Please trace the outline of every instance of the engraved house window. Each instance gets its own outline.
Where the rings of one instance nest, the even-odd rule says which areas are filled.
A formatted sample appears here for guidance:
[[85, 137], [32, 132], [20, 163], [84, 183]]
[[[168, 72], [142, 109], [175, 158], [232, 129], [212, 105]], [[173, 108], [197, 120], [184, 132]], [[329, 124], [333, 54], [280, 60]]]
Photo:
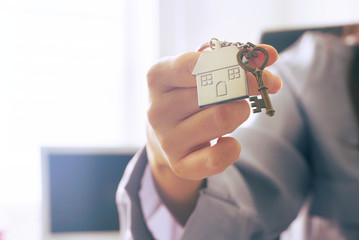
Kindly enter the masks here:
[[213, 83], [213, 74], [204, 74], [206, 75], [202, 75], [201, 78], [201, 85], [203, 86], [212, 85]]
[[228, 70], [228, 74], [229, 80], [233, 80], [241, 78], [240, 77], [240, 71], [239, 67], [234, 67], [236, 68], [232, 68]]

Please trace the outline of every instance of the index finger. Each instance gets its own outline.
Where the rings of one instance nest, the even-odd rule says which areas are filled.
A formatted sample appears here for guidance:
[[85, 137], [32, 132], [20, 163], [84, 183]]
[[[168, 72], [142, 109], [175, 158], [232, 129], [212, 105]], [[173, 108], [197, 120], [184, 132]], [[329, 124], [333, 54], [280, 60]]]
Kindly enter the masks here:
[[150, 91], [154, 91], [165, 92], [169, 91], [175, 88], [187, 88], [196, 87], [196, 78], [192, 74], [193, 69], [196, 64], [200, 54], [199, 52], [190, 52], [174, 57], [161, 59], [159, 62], [152, 66], [147, 75], [147, 80]]

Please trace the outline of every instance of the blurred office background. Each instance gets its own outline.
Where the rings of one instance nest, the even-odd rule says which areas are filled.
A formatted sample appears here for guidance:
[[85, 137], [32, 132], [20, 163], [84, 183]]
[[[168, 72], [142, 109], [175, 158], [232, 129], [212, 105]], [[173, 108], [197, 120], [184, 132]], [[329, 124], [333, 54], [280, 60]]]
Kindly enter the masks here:
[[139, 147], [145, 143], [145, 128], [147, 103], [146, 72], [158, 58], [193, 50], [213, 37], [230, 41], [258, 42], [260, 32], [267, 29], [276, 29], [335, 25], [359, 22], [359, 0], [328, 1], [324, 0], [224, 0], [220, 1], [208, 0], [66, 0], [0, 0], [0, 232], [5, 232], [8, 240], [26, 239], [31, 240], [40, 239], [41, 173], [40, 146], [109, 147]]

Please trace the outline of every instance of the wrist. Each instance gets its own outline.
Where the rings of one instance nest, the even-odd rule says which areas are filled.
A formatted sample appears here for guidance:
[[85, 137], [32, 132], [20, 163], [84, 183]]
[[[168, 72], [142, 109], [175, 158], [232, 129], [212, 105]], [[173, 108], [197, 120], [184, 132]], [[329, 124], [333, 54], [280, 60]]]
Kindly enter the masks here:
[[148, 162], [150, 166], [155, 185], [158, 193], [163, 202], [181, 225], [184, 225], [195, 207], [199, 194], [200, 189], [204, 184], [205, 180], [188, 180], [177, 176], [170, 167], [158, 143], [155, 138], [148, 133], [148, 142], [146, 147]]

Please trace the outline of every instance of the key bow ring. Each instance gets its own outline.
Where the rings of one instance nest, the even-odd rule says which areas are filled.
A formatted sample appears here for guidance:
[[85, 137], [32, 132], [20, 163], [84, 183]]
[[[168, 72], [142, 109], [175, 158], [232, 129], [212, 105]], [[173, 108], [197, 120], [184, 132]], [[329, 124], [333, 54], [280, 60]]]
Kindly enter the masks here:
[[[267, 51], [264, 48], [256, 46], [255, 45], [251, 43], [247, 43], [237, 54], [237, 60], [239, 65], [244, 69], [254, 74], [255, 72], [259, 71], [263, 71], [266, 66], [267, 66], [269, 59], [269, 55]], [[262, 63], [259, 67], [254, 68], [249, 66], [249, 62], [243, 62], [244, 59], [250, 60], [252, 58], [256, 58], [260, 55], [259, 54], [258, 52], [262, 52], [264, 55], [264, 59]]]

